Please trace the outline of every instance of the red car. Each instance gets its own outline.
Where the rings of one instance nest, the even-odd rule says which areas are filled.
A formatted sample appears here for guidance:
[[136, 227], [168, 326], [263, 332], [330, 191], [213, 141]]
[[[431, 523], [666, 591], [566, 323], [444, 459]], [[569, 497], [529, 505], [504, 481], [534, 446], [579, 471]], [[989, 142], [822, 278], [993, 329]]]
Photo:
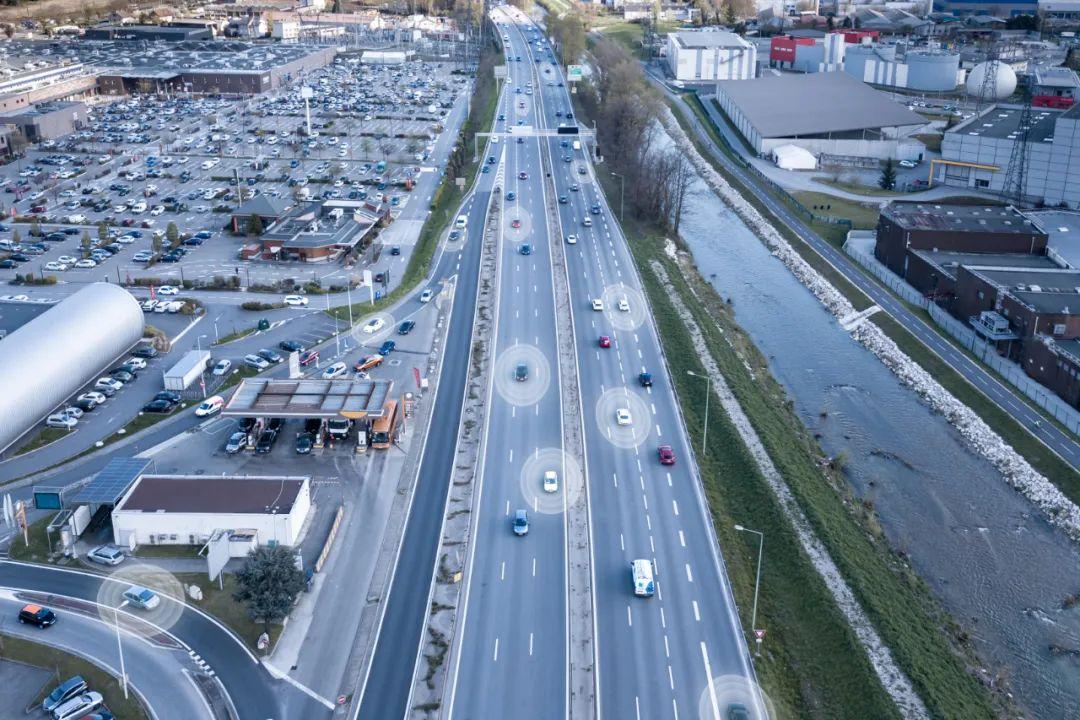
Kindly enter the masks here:
[[658, 452], [659, 460], [662, 465], [675, 465], [675, 455], [672, 448], [666, 445], [662, 445], [658, 447]]
[[306, 366], [317, 361], [319, 357], [319, 352], [315, 349], [310, 351], [306, 351], [300, 355], [299, 362], [300, 366]]
[[520, 228], [521, 226], [521, 222], [520, 220], [515, 218], [511, 223], [513, 228]]
[[611, 348], [611, 340], [609, 336], [603, 335], [599, 337], [599, 346], [602, 348]]

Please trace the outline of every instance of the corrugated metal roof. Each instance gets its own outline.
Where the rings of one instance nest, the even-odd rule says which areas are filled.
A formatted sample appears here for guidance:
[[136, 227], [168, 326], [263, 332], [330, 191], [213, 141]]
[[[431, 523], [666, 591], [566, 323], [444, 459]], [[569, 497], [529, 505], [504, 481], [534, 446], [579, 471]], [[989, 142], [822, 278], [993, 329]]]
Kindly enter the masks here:
[[273, 379], [253, 378], [244, 380], [224, 407], [222, 415], [230, 416], [336, 418], [381, 417], [393, 383], [388, 380], [373, 380]]
[[722, 81], [718, 83], [720, 93], [729, 97], [763, 138], [785, 138], [829, 133], [926, 124], [925, 119], [843, 71], [810, 74], [786, 74], [749, 80]]

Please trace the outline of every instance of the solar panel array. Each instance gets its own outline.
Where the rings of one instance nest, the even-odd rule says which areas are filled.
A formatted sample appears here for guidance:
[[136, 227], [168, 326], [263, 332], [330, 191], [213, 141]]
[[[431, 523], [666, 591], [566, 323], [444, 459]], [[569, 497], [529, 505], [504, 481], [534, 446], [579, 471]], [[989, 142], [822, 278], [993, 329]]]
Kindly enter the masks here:
[[71, 500], [76, 503], [97, 504], [115, 504], [139, 476], [144, 473], [152, 460], [127, 457], [111, 459], [105, 467]]

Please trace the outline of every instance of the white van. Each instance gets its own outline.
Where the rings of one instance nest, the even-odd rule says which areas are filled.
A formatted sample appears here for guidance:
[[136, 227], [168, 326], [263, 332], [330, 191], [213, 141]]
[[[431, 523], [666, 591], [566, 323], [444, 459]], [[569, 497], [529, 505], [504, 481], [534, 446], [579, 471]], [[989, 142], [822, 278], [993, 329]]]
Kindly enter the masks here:
[[636, 559], [631, 561], [631, 568], [634, 591], [634, 595], [642, 597], [649, 597], [653, 595], [655, 591], [655, 586], [653, 574], [653, 567], [651, 561], [644, 559]]
[[455, 229], [465, 229], [467, 225], [467, 215], [459, 215], [455, 222]]

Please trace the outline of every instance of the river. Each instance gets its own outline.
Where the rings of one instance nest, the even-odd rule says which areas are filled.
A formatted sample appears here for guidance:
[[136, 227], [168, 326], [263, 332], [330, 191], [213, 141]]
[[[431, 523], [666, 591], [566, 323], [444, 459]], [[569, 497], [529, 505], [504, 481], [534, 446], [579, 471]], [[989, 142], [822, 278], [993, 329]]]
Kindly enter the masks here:
[[696, 176], [679, 229], [701, 272], [725, 298], [731, 298], [737, 320], [768, 359], [772, 373], [785, 388], [805, 425], [818, 434], [825, 453], [846, 455], [845, 474], [858, 494], [873, 501], [892, 545], [903, 550], [949, 612], [970, 632], [988, 666], [1002, 670], [1020, 704], [1040, 719], [1080, 717], [1080, 658], [1051, 655], [1051, 645], [1080, 650], [1080, 606], [1071, 612], [1061, 609], [1064, 597], [1080, 592], [1080, 550], [1006, 483], [990, 463], [973, 453], [946, 420], [930, 411], [879, 360], [840, 329], [836, 321], [738, 217]]

